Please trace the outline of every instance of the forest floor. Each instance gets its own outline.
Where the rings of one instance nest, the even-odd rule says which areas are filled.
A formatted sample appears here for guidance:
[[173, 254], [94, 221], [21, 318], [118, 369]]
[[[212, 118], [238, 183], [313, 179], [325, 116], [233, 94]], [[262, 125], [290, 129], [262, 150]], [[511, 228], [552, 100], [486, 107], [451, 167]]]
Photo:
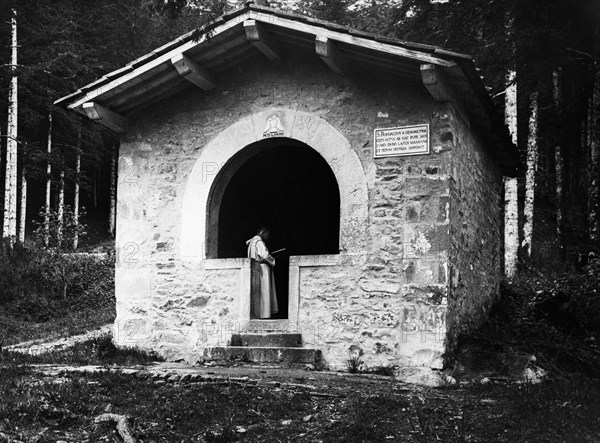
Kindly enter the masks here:
[[234, 368], [188, 368], [178, 365], [158, 364], [126, 368], [80, 368], [76, 370], [53, 366], [6, 365], [0, 371], [0, 395], [3, 401], [0, 407], [0, 441], [70, 442], [121, 441], [113, 424], [95, 424], [96, 417], [108, 412], [129, 417], [131, 434], [140, 442], [231, 442], [236, 441], [259, 442], [329, 442], [395, 441], [400, 442], [499, 442], [540, 441], [595, 442], [600, 434], [598, 415], [600, 400], [598, 382], [586, 378], [553, 380], [535, 385], [510, 381], [473, 382], [435, 388], [400, 383], [388, 377], [299, 370], [285, 370], [254, 365]]
[[[485, 326], [471, 336], [463, 339], [453, 367], [448, 370], [457, 383], [439, 387], [426, 387], [402, 383], [389, 376], [366, 374], [352, 374], [236, 363], [223, 368], [215, 365], [195, 366], [158, 362], [155, 356], [132, 350], [118, 350], [112, 345], [109, 334], [97, 335], [66, 347], [49, 345], [42, 353], [28, 353], [5, 349], [0, 354], [0, 441], [66, 442], [123, 441], [113, 423], [96, 423], [96, 418], [108, 412], [128, 417], [129, 430], [138, 442], [288, 442], [359, 442], [366, 441], [431, 442], [506, 442], [537, 441], [596, 442], [600, 433], [600, 356], [595, 335], [586, 331], [575, 333], [561, 319], [558, 323], [548, 304], [552, 290], [514, 286], [507, 290]], [[534, 384], [516, 377], [525, 367], [544, 368], [547, 372], [543, 382]]]
[[[111, 333], [114, 326], [112, 322], [101, 326], [99, 329], [93, 329], [76, 335], [68, 334], [68, 329], [61, 334], [47, 335], [45, 337], [18, 343], [4, 347], [7, 351], [16, 352], [33, 355], [47, 354], [73, 347], [78, 344], [83, 342], [87, 342], [92, 339], [106, 335]], [[85, 330], [90, 328], [82, 326], [74, 330]]]
[[5, 346], [19, 344], [23, 345], [28, 343], [35, 344], [46, 343], [88, 333], [96, 330], [114, 322], [115, 315], [114, 298], [104, 302], [100, 308], [91, 309], [71, 310], [63, 315], [59, 313], [46, 321], [41, 322], [21, 316], [17, 318], [5, 313], [0, 310], [0, 347]]

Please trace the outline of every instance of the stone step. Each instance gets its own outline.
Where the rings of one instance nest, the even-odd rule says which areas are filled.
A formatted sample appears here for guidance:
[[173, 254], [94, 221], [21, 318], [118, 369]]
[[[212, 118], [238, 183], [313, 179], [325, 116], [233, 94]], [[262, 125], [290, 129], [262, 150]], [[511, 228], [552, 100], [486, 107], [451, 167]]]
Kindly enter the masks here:
[[293, 331], [297, 330], [297, 326], [290, 322], [286, 319], [262, 319], [260, 320], [254, 319], [247, 322], [241, 332], [269, 332], [286, 333], [289, 331]]
[[293, 347], [256, 347], [234, 346], [229, 346], [225, 347], [219, 347], [205, 348], [201, 350], [201, 355], [204, 360], [219, 362], [242, 362], [265, 363], [292, 364], [298, 363], [319, 365], [321, 360], [321, 351], [316, 349]]
[[233, 346], [258, 347], [278, 347], [287, 348], [302, 347], [302, 338], [301, 334], [271, 333], [241, 333], [232, 335], [231, 344]]

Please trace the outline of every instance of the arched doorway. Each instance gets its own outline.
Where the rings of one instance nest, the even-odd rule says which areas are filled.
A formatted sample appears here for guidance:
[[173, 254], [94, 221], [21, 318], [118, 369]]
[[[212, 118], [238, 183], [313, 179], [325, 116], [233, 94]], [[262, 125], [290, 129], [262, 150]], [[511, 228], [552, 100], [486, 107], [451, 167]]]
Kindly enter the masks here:
[[207, 224], [210, 228], [207, 233], [208, 255], [213, 258], [233, 258], [246, 256], [246, 241], [254, 235], [258, 227], [266, 226], [272, 231], [272, 238], [268, 246], [271, 251], [286, 248], [276, 256], [275, 276], [280, 309], [278, 318], [287, 318], [288, 294], [288, 265], [290, 256], [330, 254], [339, 254], [340, 206], [340, 194], [336, 178], [330, 166], [319, 153], [304, 143], [288, 138], [274, 138], [252, 143], [237, 154], [222, 168], [215, 180], [208, 202]]
[[306, 112], [295, 109], [275, 107], [247, 115], [223, 129], [217, 136], [201, 149], [186, 182], [181, 204], [181, 222], [179, 232], [179, 241], [174, 245], [181, 259], [190, 264], [202, 262], [204, 267], [229, 266], [221, 262], [212, 262], [218, 255], [217, 247], [218, 239], [207, 234], [215, 231], [210, 220], [217, 222], [219, 217], [213, 217], [213, 211], [218, 211], [218, 207], [210, 207], [211, 195], [216, 195], [223, 191], [218, 183], [227, 181], [217, 180], [217, 176], [236, 173], [233, 162], [245, 148], [256, 142], [271, 140], [264, 137], [265, 124], [272, 115], [278, 115], [284, 129], [282, 137], [274, 137], [273, 140], [290, 139], [300, 141], [317, 151], [332, 168], [339, 188], [340, 204], [340, 225], [339, 246], [340, 254], [356, 254], [365, 250], [367, 240], [368, 210], [368, 195], [366, 175], [359, 157], [343, 134], [322, 118]]

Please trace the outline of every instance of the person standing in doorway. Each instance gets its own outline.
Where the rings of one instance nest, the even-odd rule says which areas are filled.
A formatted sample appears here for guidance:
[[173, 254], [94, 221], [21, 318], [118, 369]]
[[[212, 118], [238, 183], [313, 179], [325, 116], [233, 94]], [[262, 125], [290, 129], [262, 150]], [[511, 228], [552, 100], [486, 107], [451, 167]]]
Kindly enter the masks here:
[[278, 312], [278, 307], [274, 275], [273, 270], [275, 264], [275, 260], [270, 254], [266, 244], [270, 238], [270, 232], [266, 227], [261, 227], [255, 236], [246, 242], [248, 246], [248, 257], [252, 259], [257, 260], [260, 264], [260, 273], [256, 290], [257, 294], [252, 294], [251, 309], [255, 317], [263, 319], [270, 318]]

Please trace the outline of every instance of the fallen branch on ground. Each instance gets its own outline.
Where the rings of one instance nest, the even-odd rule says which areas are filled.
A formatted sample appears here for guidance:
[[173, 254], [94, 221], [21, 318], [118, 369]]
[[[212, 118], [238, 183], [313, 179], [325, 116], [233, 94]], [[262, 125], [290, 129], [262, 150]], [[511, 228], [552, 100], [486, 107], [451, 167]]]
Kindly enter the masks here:
[[94, 423], [109, 422], [115, 422], [117, 430], [123, 439], [124, 443], [137, 443], [136, 439], [133, 435], [129, 424], [130, 418], [129, 416], [111, 413], [104, 413], [95, 418]]
[[311, 396], [320, 397], [326, 397], [335, 398], [346, 397], [346, 395], [342, 394], [333, 394], [325, 393], [313, 392], [309, 392], [307, 393]]

